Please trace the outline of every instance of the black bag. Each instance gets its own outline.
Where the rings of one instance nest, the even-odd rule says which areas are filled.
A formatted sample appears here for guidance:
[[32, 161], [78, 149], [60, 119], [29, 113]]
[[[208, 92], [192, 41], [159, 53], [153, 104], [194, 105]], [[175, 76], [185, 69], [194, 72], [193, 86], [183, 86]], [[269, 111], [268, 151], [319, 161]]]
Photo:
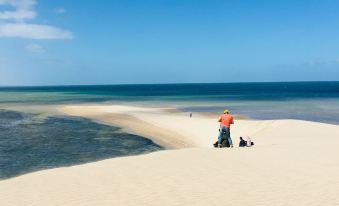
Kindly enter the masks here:
[[[228, 139], [222, 138], [221, 146], [222, 148], [225, 147], [230, 147], [229, 142], [226, 140]], [[218, 147], [218, 141], [217, 141], [212, 145], [216, 148]]]
[[[224, 130], [222, 132], [222, 140], [221, 145], [222, 149], [224, 147], [230, 147], [230, 145], [228, 141], [227, 140], [227, 132], [228, 131]], [[218, 147], [218, 141], [213, 144], [214, 147]], [[219, 130], [220, 132], [220, 129]]]

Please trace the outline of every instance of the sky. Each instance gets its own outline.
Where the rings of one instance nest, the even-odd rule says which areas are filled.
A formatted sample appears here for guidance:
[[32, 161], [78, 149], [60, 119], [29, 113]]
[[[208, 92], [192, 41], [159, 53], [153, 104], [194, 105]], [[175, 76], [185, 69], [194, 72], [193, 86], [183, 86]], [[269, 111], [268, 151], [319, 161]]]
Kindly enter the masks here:
[[0, 0], [0, 86], [23, 85], [67, 85], [98, 84], [185, 83], [295, 81], [339, 81], [339, 0], [286, 0], [276, 1], [252, 0], [232, 1], [222, 0], [117, 0], [105, 1], [75, 0]]

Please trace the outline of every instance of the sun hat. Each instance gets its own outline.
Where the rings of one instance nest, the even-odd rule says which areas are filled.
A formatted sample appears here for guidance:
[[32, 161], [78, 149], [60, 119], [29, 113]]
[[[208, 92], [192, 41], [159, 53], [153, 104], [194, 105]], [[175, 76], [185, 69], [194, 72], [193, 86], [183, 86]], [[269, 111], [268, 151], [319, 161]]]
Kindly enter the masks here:
[[224, 114], [231, 112], [227, 109], [225, 109], [224, 112]]

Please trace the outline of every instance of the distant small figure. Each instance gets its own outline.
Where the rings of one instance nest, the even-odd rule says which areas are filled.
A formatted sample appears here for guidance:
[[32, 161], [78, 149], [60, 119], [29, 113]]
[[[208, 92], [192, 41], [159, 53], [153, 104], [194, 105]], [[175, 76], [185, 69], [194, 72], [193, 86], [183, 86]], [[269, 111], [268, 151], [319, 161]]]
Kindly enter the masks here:
[[243, 147], [247, 146], [247, 141], [245, 141], [241, 136], [240, 138], [239, 147]]
[[190, 118], [192, 118], [192, 113], [190, 113]]

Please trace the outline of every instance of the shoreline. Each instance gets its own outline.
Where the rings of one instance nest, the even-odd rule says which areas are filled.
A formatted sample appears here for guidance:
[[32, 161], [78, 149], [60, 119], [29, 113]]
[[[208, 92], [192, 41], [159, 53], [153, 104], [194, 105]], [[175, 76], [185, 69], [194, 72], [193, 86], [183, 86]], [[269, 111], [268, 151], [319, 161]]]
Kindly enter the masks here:
[[[146, 111], [153, 112], [158, 112], [163, 110], [156, 108], [150, 108], [130, 106], [125, 106], [117, 105], [117, 113], [111, 110], [107, 112], [107, 105], [102, 105], [99, 107], [103, 106], [103, 110], [99, 110], [97, 106], [89, 105], [84, 105], [76, 106], [62, 106], [58, 108], [58, 111], [66, 115], [88, 118], [94, 121], [98, 122], [102, 124], [111, 125], [120, 127], [123, 132], [125, 132], [137, 135], [142, 136], [151, 140], [155, 143], [168, 149], [176, 149], [189, 147], [188, 143], [183, 141], [184, 137], [176, 132], [175, 131], [171, 131], [166, 128], [162, 128], [156, 125], [152, 124], [137, 116], [131, 114], [128, 112], [140, 112], [142, 113]], [[127, 110], [131, 109], [131, 111]]]
[[[174, 108], [164, 108], [124, 105], [112, 105], [89, 104], [85, 105], [63, 105], [58, 107], [58, 111], [67, 115], [83, 117], [97, 121], [101, 123], [120, 127], [124, 131], [148, 138], [167, 149], [171, 149], [192, 148], [196, 147], [201, 148], [211, 148], [213, 143], [217, 140], [219, 124], [217, 120], [219, 116], [215, 113], [194, 113], [193, 117], [189, 119], [189, 112], [183, 112]], [[269, 138], [269, 136], [278, 136], [274, 133], [279, 132], [285, 135], [280, 135], [274, 139], [279, 139], [280, 136], [291, 136], [291, 138], [297, 138], [301, 136], [315, 135], [307, 131], [311, 128], [322, 127], [325, 132], [330, 128], [335, 132], [339, 127], [338, 125], [301, 120], [286, 119], [266, 120], [259, 120], [243, 118], [239, 119], [236, 118], [235, 123], [231, 129], [231, 133], [234, 145], [238, 145], [238, 137], [243, 137], [250, 136], [253, 141], [260, 141], [257, 143], [266, 145], [270, 143], [275, 144]], [[292, 131], [288, 131], [288, 127], [293, 127]], [[277, 131], [285, 129], [287, 131]], [[266, 139], [262, 141], [264, 135]], [[295, 132], [299, 130], [299, 133]]]
[[[211, 205], [222, 206], [226, 204], [232, 206], [251, 205], [255, 202], [263, 206], [276, 205], [308, 206], [325, 205], [337, 205], [339, 201], [337, 193], [339, 186], [339, 152], [337, 148], [339, 141], [339, 126], [328, 124], [297, 120], [236, 120], [231, 133], [235, 148], [229, 149], [214, 149], [211, 144], [216, 140], [218, 125], [215, 117], [196, 114], [190, 119], [187, 113], [174, 112], [165, 108], [150, 108], [121, 105], [63, 105], [58, 107], [59, 111], [68, 115], [84, 117], [106, 124], [113, 124], [128, 132], [135, 133], [170, 149], [142, 155], [113, 158], [85, 164], [39, 171], [0, 181], [0, 204], [6, 206], [40, 206], [57, 205], [72, 206], [95, 205], [101, 206], [116, 205], [195, 205], [200, 206]], [[239, 135], [249, 135], [255, 144], [253, 148], [237, 148]], [[220, 198], [220, 194], [227, 194], [227, 198]]]

